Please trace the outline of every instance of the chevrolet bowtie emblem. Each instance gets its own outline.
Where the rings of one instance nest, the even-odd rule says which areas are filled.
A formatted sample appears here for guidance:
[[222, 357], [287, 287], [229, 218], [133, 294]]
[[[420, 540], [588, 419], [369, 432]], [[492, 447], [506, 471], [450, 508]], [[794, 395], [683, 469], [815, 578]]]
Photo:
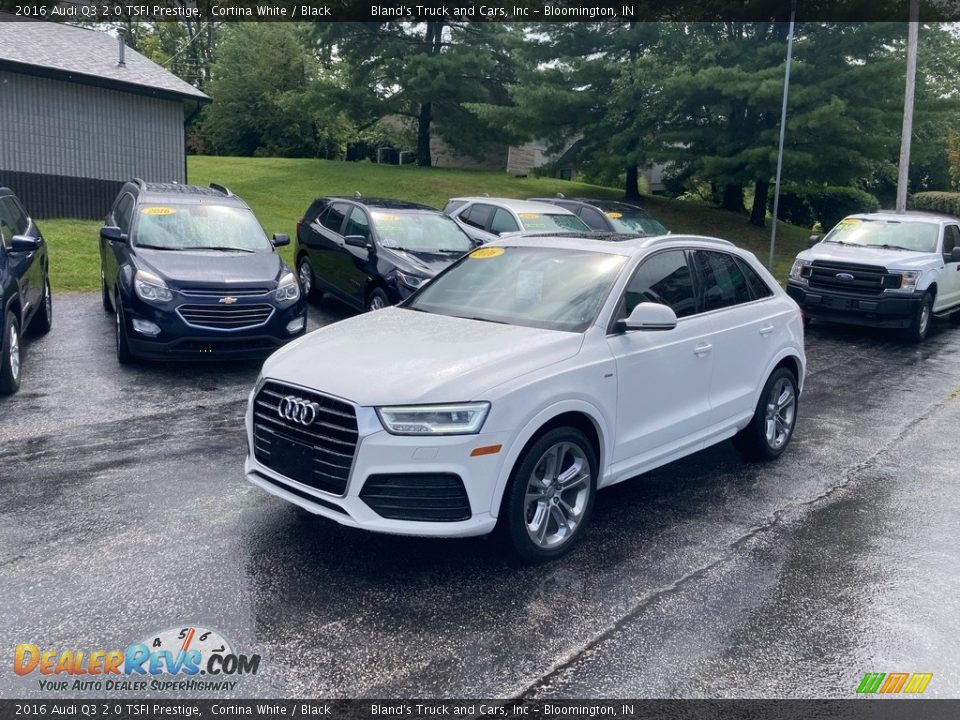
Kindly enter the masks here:
[[237, 302], [237, 297], [227, 296], [219, 299], [219, 303], [229, 305], [233, 304]]

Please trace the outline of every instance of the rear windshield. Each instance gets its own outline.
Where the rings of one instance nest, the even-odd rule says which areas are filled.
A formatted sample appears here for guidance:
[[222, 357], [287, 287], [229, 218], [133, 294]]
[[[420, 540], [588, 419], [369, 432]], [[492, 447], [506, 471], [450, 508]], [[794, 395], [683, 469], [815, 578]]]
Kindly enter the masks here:
[[822, 242], [873, 247], [931, 253], [936, 251], [939, 234], [939, 224], [927, 221], [855, 218], [849, 217], [838, 223]]

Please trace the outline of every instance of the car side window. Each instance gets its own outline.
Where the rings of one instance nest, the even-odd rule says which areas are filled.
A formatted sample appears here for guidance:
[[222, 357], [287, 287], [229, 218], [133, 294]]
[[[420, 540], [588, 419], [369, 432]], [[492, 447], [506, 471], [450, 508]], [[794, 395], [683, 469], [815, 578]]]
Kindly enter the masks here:
[[7, 250], [11, 250], [11, 238], [15, 233], [12, 222], [9, 218], [6, 206], [6, 198], [0, 198], [0, 243]]
[[580, 213], [580, 217], [589, 228], [593, 230], [607, 230], [607, 225], [602, 215], [597, 211], [592, 208], [584, 207]]
[[363, 237], [368, 240], [370, 239], [370, 225], [369, 220], [365, 212], [360, 207], [354, 207], [349, 216], [344, 234], [345, 236], [354, 235], [358, 235]]
[[760, 299], [773, 296], [773, 291], [755, 270], [745, 261], [740, 258], [735, 258], [736, 263], [744, 275], [751, 292], [754, 299]]
[[656, 254], [643, 261], [628, 284], [624, 295], [622, 317], [628, 317], [635, 307], [642, 302], [652, 302], [666, 305], [672, 308], [678, 318], [692, 315], [697, 312], [697, 307], [692, 275], [685, 252], [681, 250], [671, 250]]
[[490, 226], [490, 232], [498, 235], [503, 233], [519, 231], [518, 225], [510, 212], [502, 208], [497, 208], [494, 213]]
[[346, 213], [349, 206], [342, 203], [333, 203], [320, 217], [320, 222], [322, 226], [340, 235]]
[[8, 196], [0, 199], [0, 203], [4, 208], [3, 212], [6, 217], [8, 225], [12, 230], [13, 234], [20, 235], [25, 234], [29, 229], [30, 222], [28, 216], [19, 203], [13, 196]]
[[955, 247], [960, 246], [960, 228], [956, 225], [949, 225], [945, 227], [944, 235], [943, 254], [950, 254]]
[[125, 194], [118, 202], [114, 217], [115, 221], [122, 232], [126, 234], [130, 234], [133, 205], [133, 199], [131, 195]]
[[701, 301], [704, 312], [729, 307], [752, 301], [751, 292], [744, 274], [738, 266], [734, 257], [727, 253], [699, 250], [694, 252], [696, 265], [701, 282]]
[[493, 207], [485, 204], [474, 204], [465, 210], [459, 217], [465, 224], [481, 229], [485, 229], [487, 225]]

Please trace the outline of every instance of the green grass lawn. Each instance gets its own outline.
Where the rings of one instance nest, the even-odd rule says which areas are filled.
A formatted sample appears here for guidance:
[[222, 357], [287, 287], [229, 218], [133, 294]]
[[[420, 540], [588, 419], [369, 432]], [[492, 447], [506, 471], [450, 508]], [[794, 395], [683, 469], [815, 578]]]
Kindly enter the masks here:
[[[463, 195], [489, 195], [521, 198], [556, 195], [620, 198], [621, 190], [549, 178], [519, 178], [503, 173], [452, 170], [298, 159], [191, 156], [188, 160], [189, 181], [193, 184], [223, 183], [251, 205], [268, 234], [279, 232], [295, 235], [295, 223], [317, 195], [352, 195], [356, 190], [368, 196], [381, 196], [416, 201], [442, 208], [448, 198]], [[38, 220], [49, 243], [51, 255], [51, 279], [55, 292], [94, 290], [99, 287], [98, 220]], [[674, 232], [716, 235], [755, 252], [765, 263], [768, 253], [770, 230], [750, 226], [745, 216], [718, 210], [707, 205], [650, 196], [642, 203]], [[796, 253], [802, 248], [809, 231], [782, 223], [778, 227], [778, 250], [774, 271], [783, 280]], [[283, 248], [283, 256], [290, 262], [290, 248]]]

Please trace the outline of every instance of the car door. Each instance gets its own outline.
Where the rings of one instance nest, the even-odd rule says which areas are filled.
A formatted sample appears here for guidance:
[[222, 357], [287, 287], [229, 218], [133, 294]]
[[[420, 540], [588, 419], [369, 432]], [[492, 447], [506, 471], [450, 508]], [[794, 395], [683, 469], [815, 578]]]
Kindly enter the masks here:
[[713, 330], [710, 316], [698, 312], [693, 274], [685, 250], [671, 249], [658, 252], [644, 259], [634, 273], [625, 290], [615, 317], [624, 319], [639, 302], [653, 302], [669, 305], [678, 316], [677, 326], [673, 330], [616, 332], [606, 338], [617, 367], [618, 398], [616, 420], [616, 442], [612, 455], [615, 475], [636, 471], [663, 462], [696, 446], [710, 422], [709, 390], [713, 359], [710, 337]]
[[717, 429], [737, 423], [753, 414], [756, 397], [765, 381], [764, 374], [779, 347], [783, 347], [787, 333], [788, 314], [782, 305], [775, 302], [773, 292], [747, 262], [731, 253], [709, 250], [695, 250], [693, 255], [700, 293], [700, 308], [713, 318], [714, 332], [712, 337], [714, 365], [710, 391], [712, 425]]
[[122, 243], [100, 239], [101, 269], [106, 285], [111, 295], [115, 295], [116, 289], [116, 282], [119, 272], [119, 267], [125, 262], [129, 252], [131, 237], [132, 216], [134, 205], [134, 198], [128, 193], [123, 193], [116, 201], [105, 221], [107, 226], [116, 226], [129, 237], [127, 243]]
[[[25, 306], [26, 300], [25, 293], [27, 269], [29, 265], [29, 261], [25, 253], [12, 251], [12, 237], [16, 234], [12, 219], [8, 216], [4, 202], [5, 198], [0, 198], [0, 242], [4, 246], [2, 251], [5, 255], [7, 274], [15, 285], [13, 291], [19, 299], [21, 308]], [[7, 301], [11, 300], [9, 296], [5, 297], [0, 293], [0, 299]], [[3, 318], [0, 314], [0, 330], [3, 326]], [[5, 312], [6, 307], [0, 307], [0, 311]]]
[[346, 256], [342, 232], [351, 205], [344, 202], [333, 202], [319, 217], [310, 221], [310, 253], [313, 270], [316, 282], [322, 288], [340, 295], [341, 293], [338, 277], [340, 273], [340, 267]]
[[952, 262], [950, 256], [955, 246], [960, 248], [960, 227], [956, 224], [949, 224], [945, 226], [942, 250], [944, 261], [944, 270], [939, 289], [939, 300], [937, 304], [937, 310], [951, 308], [960, 305], [960, 262]]
[[[370, 274], [373, 251], [364, 248], [343, 244], [343, 256], [345, 260], [342, 265], [337, 281], [340, 291], [352, 299], [354, 303], [364, 307], [366, 299], [365, 295]], [[372, 246], [372, 236], [369, 216], [364, 209], [358, 206], [353, 206], [350, 210], [343, 233], [344, 236], [357, 236], [362, 237]]]
[[19, 270], [24, 322], [28, 321], [40, 303], [43, 290], [43, 270], [41, 261], [44, 250], [42, 236], [31, 228], [32, 224], [19, 202], [12, 196], [0, 197], [0, 213], [3, 217], [3, 230], [8, 239], [18, 235], [34, 238], [41, 244], [35, 251], [11, 251]]

